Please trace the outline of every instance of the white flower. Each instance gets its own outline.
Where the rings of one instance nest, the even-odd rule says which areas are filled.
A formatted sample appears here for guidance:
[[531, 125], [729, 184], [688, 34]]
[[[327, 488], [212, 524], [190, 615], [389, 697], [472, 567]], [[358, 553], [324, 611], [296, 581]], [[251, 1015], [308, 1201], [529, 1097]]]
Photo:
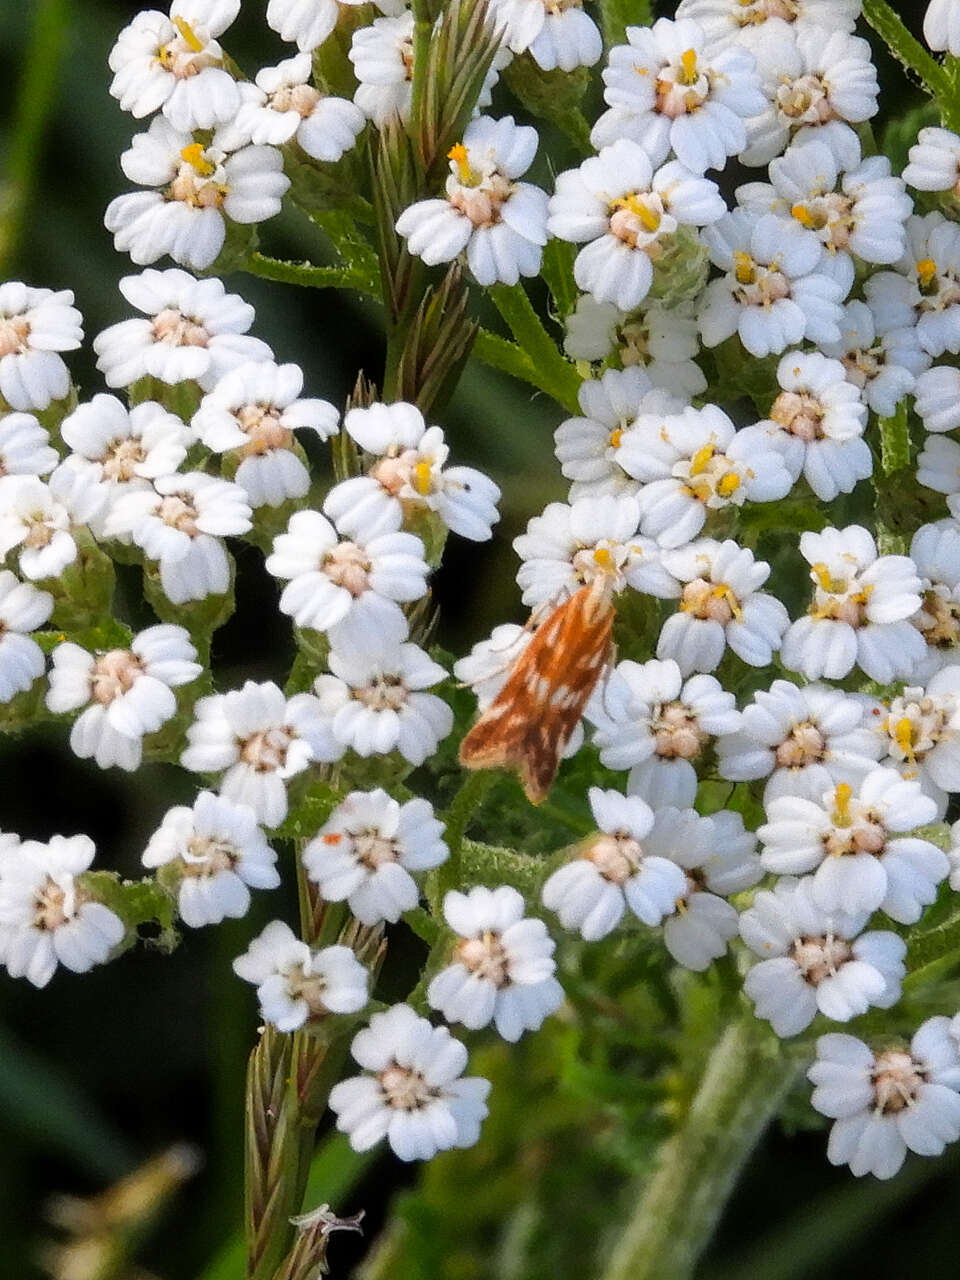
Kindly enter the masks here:
[[671, 21], [661, 18], [650, 27], [628, 27], [626, 43], [610, 50], [607, 68], [603, 71], [604, 97], [610, 109], [599, 118], [590, 136], [594, 146], [602, 147], [621, 137], [642, 144], [654, 165], [664, 162], [671, 149], [682, 164], [695, 173], [724, 168], [728, 157], [743, 151], [747, 138], [744, 120], [764, 110], [765, 101], [753, 56], [745, 49], [732, 46], [722, 50], [708, 44], [703, 28], [691, 20]]
[[0, 861], [0, 958], [13, 978], [24, 976], [36, 987], [45, 987], [60, 964], [76, 973], [85, 972], [108, 959], [111, 950], [123, 940], [125, 929], [120, 918], [79, 884], [77, 878], [91, 866], [95, 852], [94, 842], [84, 835], [69, 837], [54, 835], [47, 843], [25, 840]]
[[903, 780], [894, 769], [877, 767], [864, 777], [855, 789], [842, 781], [826, 791], [818, 802], [791, 795], [777, 797], [767, 804], [768, 822], [757, 831], [764, 845], [761, 857], [764, 867], [777, 874], [801, 874], [814, 871], [812, 897], [823, 910], [857, 913], [881, 909], [899, 923], [914, 923], [936, 896], [936, 887], [949, 873], [948, 859], [934, 844], [920, 838], [899, 835], [935, 820], [937, 803], [923, 793], [918, 782]]
[[878, 704], [872, 720], [883, 749], [883, 762], [893, 764], [904, 778], [918, 780], [924, 792], [937, 802], [939, 818], [947, 811], [948, 793], [960, 792], [960, 665], [948, 665], [932, 675], [924, 687], [908, 686], [886, 706]]
[[320, 93], [311, 83], [312, 63], [309, 53], [301, 53], [274, 66], [260, 69], [253, 84], [246, 82], [240, 88], [242, 102], [233, 122], [235, 136], [256, 145], [281, 146], [293, 139], [307, 155], [324, 162], [335, 162], [353, 146], [364, 125], [363, 113], [357, 105], [345, 99]]
[[499, 487], [475, 468], [445, 465], [450, 452], [441, 428], [427, 425], [417, 406], [398, 401], [390, 405], [378, 403], [348, 411], [344, 421], [345, 430], [373, 460], [366, 476], [350, 478], [331, 489], [324, 502], [324, 511], [346, 534], [369, 537], [399, 529], [405, 517], [424, 510], [434, 512], [451, 531], [475, 541], [487, 541], [498, 518]]
[[564, 349], [572, 359], [593, 361], [606, 359], [616, 348], [624, 368], [639, 366], [643, 368], [653, 386], [665, 390], [685, 402], [706, 390], [706, 378], [694, 359], [700, 348], [692, 302], [680, 302], [668, 308], [654, 302], [634, 313], [624, 313], [612, 303], [600, 303], [589, 294], [581, 294], [574, 311], [567, 316]]
[[407, 638], [408, 626], [401, 604], [422, 598], [427, 593], [426, 579], [429, 572], [420, 538], [406, 532], [385, 533], [366, 540], [342, 540], [335, 526], [318, 512], [305, 510], [292, 514], [286, 532], [277, 536], [265, 564], [269, 573], [287, 581], [278, 606], [300, 626], [328, 633], [331, 643], [354, 656], [376, 652], [379, 645], [398, 645]]
[[680, 0], [676, 16], [697, 21], [703, 28], [708, 40], [723, 47], [733, 43], [744, 45], [759, 56], [770, 37], [790, 38], [790, 31], [811, 25], [828, 26], [830, 30], [853, 31], [862, 6], [861, 0], [745, 0]]
[[558, 69], [569, 72], [580, 66], [591, 66], [601, 58], [603, 46], [601, 34], [594, 21], [584, 13], [580, 0], [559, 7], [544, 0], [494, 0], [491, 4], [491, 21], [502, 30], [502, 40], [511, 51], [518, 54], [528, 50], [538, 66], [547, 71]]
[[657, 828], [659, 816], [639, 797], [593, 787], [589, 791], [590, 806], [600, 831], [580, 844], [575, 858], [551, 874], [542, 888], [542, 903], [557, 914], [564, 928], [578, 930], [586, 941], [595, 941], [608, 935], [621, 921], [626, 907], [647, 926], [656, 926], [676, 909], [676, 902], [686, 894], [686, 874], [663, 851]]
[[919, 484], [946, 495], [951, 514], [955, 515], [955, 497], [960, 491], [960, 443], [943, 435], [934, 434], [927, 437], [924, 447], [917, 456], [917, 480]]
[[233, 961], [234, 973], [256, 986], [262, 1017], [283, 1032], [295, 1031], [310, 1020], [319, 1019], [330, 1013], [357, 1013], [368, 1003], [368, 973], [349, 946], [336, 945], [313, 950], [283, 922], [274, 919], [251, 942], [247, 951]]
[[907, 220], [907, 247], [894, 272], [881, 272], [871, 278], [865, 287], [866, 299], [877, 315], [882, 313], [889, 327], [908, 327], [915, 324], [920, 346], [930, 355], [936, 357], [947, 351], [953, 354], [960, 352], [960, 226], [946, 219], [937, 211], [923, 216], [913, 216]]
[[565, 995], [555, 976], [554, 945], [542, 920], [524, 916], [525, 905], [522, 896], [510, 886], [496, 888], [474, 887], [467, 892], [449, 891], [442, 902], [445, 921], [461, 940], [454, 946], [454, 962], [434, 975], [427, 988], [427, 1000], [448, 1022], [458, 1022], [475, 1031], [493, 1022], [500, 1037], [515, 1043], [525, 1031], [538, 1029], [544, 1020], [561, 1006]]
[[765, 40], [763, 51], [758, 51], [758, 61], [768, 105], [747, 122], [748, 146], [739, 154], [742, 162], [749, 165], [764, 165], [783, 152], [792, 134], [806, 138], [833, 122], [863, 123], [876, 113], [879, 87], [868, 41], [838, 29], [831, 16], [830, 21], [800, 24], [791, 38]]
[[960, 528], [954, 520], [945, 520], [923, 526], [914, 534], [909, 553], [921, 578], [921, 609], [911, 620], [923, 636], [927, 646], [926, 654], [918, 669], [917, 676], [926, 677], [944, 665], [960, 660]]
[[903, 181], [918, 190], [929, 191], [956, 191], [960, 177], [960, 138], [950, 130], [937, 127], [926, 127], [919, 130], [916, 143], [909, 148], [909, 162], [903, 170]]
[[93, 341], [98, 367], [108, 387], [127, 387], [146, 375], [171, 385], [192, 379], [209, 391], [224, 374], [243, 362], [272, 359], [272, 352], [265, 342], [247, 333], [254, 320], [254, 308], [237, 294], [227, 293], [221, 280], [214, 278], [197, 279], [179, 268], [163, 270], [148, 268], [140, 274], [123, 277], [118, 284], [123, 297], [144, 317], [124, 320], [103, 330]]
[[917, 377], [914, 391], [916, 411], [927, 431], [938, 433], [950, 431], [960, 426], [960, 369], [950, 365], [931, 367]]
[[136, 14], [132, 22], [121, 31], [107, 61], [114, 74], [109, 93], [119, 100], [121, 108], [139, 119], [161, 109], [175, 128], [184, 131], [210, 128], [235, 116], [240, 100], [237, 82], [223, 67], [223, 51], [216, 39], [236, 18], [240, 9], [240, 0], [172, 0], [169, 17], [150, 9]]
[[[737, 204], [758, 215], [771, 211], [785, 219], [793, 219], [837, 258], [852, 254], [870, 263], [895, 263], [905, 250], [905, 221], [914, 207], [901, 178], [892, 176], [890, 162], [885, 156], [871, 156], [843, 169], [830, 147], [821, 141], [814, 140], [795, 143], [769, 165], [771, 184], [753, 183], [737, 188]], [[844, 267], [852, 284], [853, 264], [850, 260]]]
[[[911, 313], [905, 319], [898, 307], [892, 311], [854, 299], [844, 305], [840, 341], [819, 343], [823, 355], [841, 360], [848, 380], [860, 391], [867, 406], [882, 417], [893, 416], [900, 400], [914, 389], [915, 376], [929, 365], [930, 357], [921, 349]], [[865, 286], [869, 297], [871, 281]]]
[[419, 900], [419, 889], [411, 873], [433, 869], [448, 858], [448, 850], [442, 838], [444, 824], [437, 820], [428, 801], [417, 797], [401, 805], [381, 789], [368, 792], [354, 791], [347, 795], [304, 849], [302, 859], [308, 875], [317, 885], [321, 897], [328, 901], [346, 901], [353, 915], [368, 927], [381, 921], [397, 922], [403, 912], [414, 908]]
[[[947, 857], [950, 865], [949, 886], [955, 891], [960, 890], [960, 819], [950, 827], [951, 848], [947, 851]], [[960, 1025], [955, 1017], [954, 1022], [955, 1034], [960, 1041]]]
[[0, 415], [0, 477], [7, 475], [46, 475], [56, 467], [59, 461], [59, 454], [50, 444], [49, 434], [32, 414], [16, 412]]
[[639, 414], [672, 414], [683, 408], [683, 402], [668, 392], [655, 388], [647, 370], [638, 365], [622, 370], [608, 369], [597, 379], [586, 379], [580, 385], [578, 397], [584, 416], [565, 420], [555, 431], [556, 452], [564, 476], [571, 480], [570, 499], [624, 493], [637, 495], [641, 485], [620, 465], [619, 450], [626, 432]]
[[63, 482], [63, 475], [75, 476], [77, 485], [84, 489], [90, 507], [83, 514], [97, 537], [104, 536], [107, 512], [118, 498], [127, 493], [150, 490], [152, 480], [176, 472], [195, 438], [191, 429], [178, 417], [153, 401], [143, 402], [128, 410], [117, 397], [101, 393], [76, 408], [61, 424], [61, 436], [72, 451], [58, 472], [58, 484]]
[[737, 935], [738, 914], [724, 896], [752, 887], [764, 874], [756, 853], [756, 835], [745, 829], [740, 814], [725, 809], [704, 818], [693, 810], [669, 807], [657, 811], [658, 852], [669, 858], [686, 872], [686, 887], [676, 900], [675, 912], [664, 921], [664, 942], [672, 957], [685, 968], [700, 972], [723, 954], [730, 939]]
[[695, 174], [677, 161], [671, 162], [654, 171], [648, 154], [640, 144], [623, 138], [583, 162], [578, 168], [559, 174], [549, 205], [548, 231], [561, 239], [582, 244], [574, 264], [574, 276], [577, 286], [601, 302], [610, 302], [626, 312], [639, 305], [650, 290], [654, 276], [653, 264], [680, 226], [702, 227], [724, 216], [725, 206], [716, 184]]
[[869, 413], [858, 388], [848, 378], [844, 363], [815, 352], [788, 351], [780, 360], [776, 374], [782, 392], [775, 398], [767, 419], [738, 433], [740, 440], [758, 440], [780, 453], [794, 482], [803, 474], [816, 496], [828, 502], [839, 494], [852, 492], [858, 481], [872, 474], [872, 454], [863, 436]]
[[230, 583], [230, 566], [221, 538], [244, 533], [251, 527], [251, 513], [245, 492], [238, 485], [197, 472], [158, 476], [150, 489], [130, 492], [118, 499], [108, 514], [105, 527], [107, 536], [129, 537], [153, 561], [158, 562], [162, 589], [171, 602], [177, 604], [228, 591]]
[[703, 233], [713, 261], [726, 275], [710, 283], [701, 297], [698, 318], [704, 345], [714, 347], [737, 332], [746, 350], [758, 357], [780, 352], [806, 338], [817, 343], [840, 340], [844, 287], [820, 269], [824, 249], [816, 240], [807, 236], [800, 225], [768, 214], [758, 217], [738, 208]]
[[356, 1034], [351, 1045], [352, 1056], [367, 1073], [339, 1082], [330, 1092], [329, 1103], [337, 1118], [337, 1129], [348, 1134], [353, 1150], [366, 1151], [385, 1137], [394, 1153], [402, 1160], [429, 1159], [438, 1151], [473, 1146], [479, 1138], [480, 1125], [487, 1114], [486, 1099], [491, 1085], [481, 1077], [461, 1078], [467, 1063], [467, 1049], [444, 1027], [434, 1027], [404, 1003], [372, 1016], [369, 1027]]
[[54, 598], [49, 594], [39, 590], [29, 583], [21, 583], [10, 570], [2, 569], [0, 573], [0, 703], [9, 702], [16, 694], [26, 691], [44, 672], [46, 663], [43, 652], [30, 634], [48, 620], [54, 606]]
[[731, 420], [719, 407], [709, 404], [700, 409], [689, 407], [674, 415], [642, 415], [622, 436], [617, 460], [625, 472], [643, 484], [637, 495], [641, 532], [665, 547], [678, 547], [692, 540], [702, 531], [708, 512], [742, 504], [746, 501], [772, 501], [785, 497], [794, 482], [782, 455], [760, 434], [747, 435], [737, 432]]
[[397, 117], [404, 122], [408, 119], [412, 99], [414, 18], [412, 11], [407, 10], [399, 16], [378, 18], [354, 32], [348, 56], [359, 84], [354, 95], [354, 104], [381, 129], [390, 120]]
[[305, 770], [312, 762], [330, 762], [339, 758], [343, 750], [331, 735], [316, 698], [306, 693], [287, 699], [276, 684], [247, 681], [242, 689], [203, 698], [195, 706], [195, 719], [187, 731], [188, 746], [181, 755], [182, 767], [198, 773], [222, 773], [219, 792], [230, 801], [251, 808], [258, 821], [271, 828], [278, 826], [287, 815], [286, 780]]
[[856, 1178], [869, 1173], [880, 1179], [890, 1179], [900, 1170], [908, 1149], [925, 1156], [940, 1155], [947, 1144], [960, 1137], [960, 1069], [956, 1047], [949, 1034], [949, 1018], [935, 1017], [926, 1020], [912, 1037], [909, 1051], [892, 1047], [876, 1053], [857, 1037], [833, 1033], [818, 1038], [817, 1059], [806, 1074], [815, 1087], [811, 1101], [816, 1110], [834, 1120], [827, 1147], [828, 1160], [835, 1165], [847, 1164]]
[[710, 672], [719, 665], [726, 645], [750, 666], [768, 666], [790, 619], [780, 600], [759, 590], [770, 574], [770, 565], [754, 559], [753, 553], [731, 540], [721, 542], [703, 538], [681, 549], [662, 552], [663, 567], [682, 584], [679, 611], [667, 619], [660, 633], [656, 654], [661, 660], [674, 659], [685, 677], [696, 671]]
[[43, 288], [32, 288], [20, 282], [0, 283], [0, 394], [10, 408], [18, 411], [43, 410], [53, 401], [65, 399], [70, 389], [70, 373], [58, 352], [79, 349], [83, 337], [80, 312], [73, 306], [74, 295], [71, 290], [53, 291]]
[[800, 552], [811, 566], [810, 578], [816, 584], [808, 615], [792, 623], [782, 641], [781, 656], [784, 665], [811, 680], [820, 678], [841, 679], [856, 665], [879, 684], [910, 677], [924, 654], [923, 639], [908, 620], [920, 609], [920, 582], [913, 562], [906, 556], [878, 556], [873, 536], [862, 526], [853, 525], [841, 530], [828, 528], [819, 533], [805, 531], [800, 538]]
[[836, 782], [858, 783], [873, 768], [883, 752], [871, 728], [869, 711], [863, 700], [817, 683], [799, 687], [785, 680], [774, 680], [768, 690], [758, 690], [741, 714], [741, 727], [735, 732], [717, 739], [718, 771], [721, 777], [734, 781], [746, 781], [766, 777], [764, 804], [781, 795], [797, 795], [816, 802]]
[[265, 889], [277, 888], [281, 882], [276, 866], [276, 855], [266, 839], [252, 808], [206, 790], [200, 792], [192, 807], [176, 806], [166, 812], [160, 828], [152, 835], [141, 859], [146, 868], [172, 867], [175, 877], [178, 911], [185, 924], [194, 928], [244, 916], [250, 905], [249, 887]]
[[627, 586], [665, 599], [678, 595], [676, 579], [661, 565], [661, 553], [651, 539], [638, 536], [639, 509], [636, 497], [607, 495], [596, 498], [582, 498], [572, 504], [550, 503], [542, 514], [529, 520], [526, 533], [514, 539], [514, 548], [523, 561], [516, 578], [523, 592], [523, 603], [534, 608], [559, 601], [601, 577], [613, 593], [623, 591]]
[[413, 765], [419, 765], [435, 751], [438, 744], [453, 728], [453, 712], [440, 697], [424, 691], [446, 678], [446, 672], [415, 644], [404, 643], [373, 656], [331, 651], [329, 658], [330, 675], [319, 675], [314, 684], [322, 715], [337, 742], [364, 757], [397, 751]]
[[906, 943], [892, 931], [863, 932], [868, 914], [847, 915], [825, 912], [812, 897], [812, 879], [797, 880], [783, 876], [772, 891], [759, 891], [750, 909], [740, 916], [739, 928], [742, 938], [761, 960], [747, 972], [744, 991], [754, 1003], [757, 1016], [768, 1020], [779, 1037], [793, 1036], [806, 1028], [818, 1012], [835, 1021], [846, 1022], [872, 1007], [889, 1008], [900, 998], [900, 985], [905, 972]]
[[630, 660], [621, 661], [609, 675], [601, 695], [589, 710], [589, 718], [596, 724], [593, 740], [600, 750], [601, 764], [612, 769], [631, 769], [627, 790], [631, 795], [640, 794], [654, 809], [666, 806], [685, 808], [694, 804], [698, 780], [694, 764], [712, 736], [733, 733], [741, 725], [733, 694], [725, 692], [714, 677], [700, 674], [684, 681], [676, 662], [653, 660], [640, 664]]
[[58, 644], [53, 651], [46, 705], [55, 715], [85, 709], [71, 728], [70, 747], [79, 758], [93, 758], [102, 769], [115, 765], [131, 772], [141, 765], [143, 736], [157, 731], [176, 714], [177, 702], [173, 689], [194, 681], [203, 670], [186, 629], [163, 623], [140, 632], [126, 649], [92, 652], [72, 642]]
[[925, 13], [923, 25], [924, 38], [931, 49], [937, 51], [945, 50], [955, 56], [960, 55], [960, 15], [953, 0], [929, 0]]
[[176, 130], [162, 115], [155, 118], [146, 133], [135, 135], [131, 148], [121, 156], [121, 168], [131, 181], [149, 189], [116, 197], [105, 211], [105, 225], [114, 235], [115, 250], [128, 253], [137, 265], [150, 264], [167, 253], [180, 264], [200, 271], [212, 265], [220, 252], [226, 235], [226, 219], [243, 225], [264, 221], [278, 213], [290, 180], [282, 173], [283, 157], [277, 148], [245, 146], [227, 150], [228, 135], [219, 130], [208, 145], [194, 141], [191, 133]]
[[65, 568], [77, 559], [77, 547], [71, 529], [73, 521], [69, 508], [56, 499], [49, 485], [34, 475], [0, 476], [0, 557], [18, 548], [17, 560], [21, 574], [31, 580], [59, 577]]
[[521, 276], [534, 276], [539, 272], [543, 246], [547, 240], [547, 196], [540, 188], [517, 180], [531, 165], [538, 145], [537, 131], [529, 126], [518, 126], [511, 115], [498, 120], [483, 116], [469, 123], [461, 140], [449, 152], [450, 172], [445, 185], [445, 198], [422, 200], [406, 208], [397, 220], [396, 229], [407, 242], [408, 251], [430, 265], [451, 261], [465, 250], [471, 272], [479, 284], [516, 284]]
[[278, 365], [271, 361], [245, 362], [224, 375], [202, 400], [191, 424], [203, 444], [216, 453], [229, 453], [240, 461], [233, 480], [246, 492], [252, 507], [279, 506], [286, 500], [306, 496], [311, 478], [302, 460], [294, 452], [294, 429], [313, 429], [322, 441], [337, 432], [339, 417], [337, 410], [325, 400], [299, 397], [303, 384], [303, 371], [295, 364]]
[[[336, 26], [340, 10], [337, 0], [269, 0], [266, 13], [267, 24], [286, 41], [296, 43], [301, 52], [311, 52], [323, 43]], [[403, 10], [402, 0], [377, 0], [377, 7], [385, 14], [398, 14]], [[363, 0], [339, 0], [344, 4], [353, 6], [363, 2]]]

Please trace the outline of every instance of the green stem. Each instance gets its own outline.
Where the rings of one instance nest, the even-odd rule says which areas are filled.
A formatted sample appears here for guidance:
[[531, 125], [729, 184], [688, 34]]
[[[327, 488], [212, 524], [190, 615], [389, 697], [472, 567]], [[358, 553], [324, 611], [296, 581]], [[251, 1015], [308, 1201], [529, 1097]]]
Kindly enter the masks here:
[[542, 323], [522, 285], [510, 286], [499, 284], [489, 288], [489, 295], [538, 377], [538, 384], [571, 413], [579, 412], [578, 393], [581, 379], [574, 365], [564, 357]]
[[62, 80], [59, 72], [70, 24], [70, 0], [37, 0], [33, 6], [33, 28], [18, 94], [16, 115], [11, 126], [7, 151], [5, 188], [0, 199], [0, 279], [16, 252], [35, 183], [46, 130]]
[[719, 1219], [739, 1173], [798, 1072], [800, 1063], [785, 1057], [781, 1043], [752, 1016], [731, 1024], [712, 1052], [697, 1091], [678, 1131], [662, 1145], [652, 1177], [638, 1189], [640, 1195], [601, 1280], [683, 1280], [691, 1274]]
[[379, 300], [380, 295], [375, 282], [363, 274], [348, 267], [318, 266], [305, 262], [295, 263], [272, 258], [255, 251], [244, 260], [241, 268], [250, 274], [278, 282], [313, 288], [351, 288]]
[[894, 57], [898, 59], [907, 70], [912, 72], [920, 79], [927, 91], [938, 99], [942, 110], [946, 113], [952, 92], [949, 78], [940, 64], [909, 31], [895, 11], [883, 0], [864, 0], [863, 16], [885, 42]]

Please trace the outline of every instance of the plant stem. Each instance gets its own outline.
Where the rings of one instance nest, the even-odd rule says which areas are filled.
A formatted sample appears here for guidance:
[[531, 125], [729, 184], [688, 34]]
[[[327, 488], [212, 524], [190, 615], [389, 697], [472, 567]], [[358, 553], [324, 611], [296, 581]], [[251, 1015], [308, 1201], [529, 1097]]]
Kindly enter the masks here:
[[652, 1176], [638, 1190], [640, 1195], [604, 1273], [603, 1280], [683, 1279], [691, 1274], [716, 1225], [740, 1171], [797, 1074], [800, 1062], [784, 1055], [781, 1044], [753, 1017], [731, 1024], [712, 1052], [696, 1093], [678, 1131], [662, 1144]]

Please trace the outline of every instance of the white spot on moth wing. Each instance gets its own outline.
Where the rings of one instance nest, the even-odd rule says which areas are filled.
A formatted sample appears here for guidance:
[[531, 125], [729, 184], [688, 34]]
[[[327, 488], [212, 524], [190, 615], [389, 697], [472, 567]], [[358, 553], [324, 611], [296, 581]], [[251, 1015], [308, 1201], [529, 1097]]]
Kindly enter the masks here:
[[563, 708], [571, 706], [576, 697], [568, 686], [564, 684], [560, 684], [555, 689], [549, 699], [549, 706], [557, 708]]

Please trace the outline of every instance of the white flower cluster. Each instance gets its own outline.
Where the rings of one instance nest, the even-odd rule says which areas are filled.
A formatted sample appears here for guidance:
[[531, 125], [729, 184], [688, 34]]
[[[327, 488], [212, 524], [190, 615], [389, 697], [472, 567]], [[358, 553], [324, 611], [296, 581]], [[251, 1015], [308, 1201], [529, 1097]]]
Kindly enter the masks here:
[[[117, 248], [146, 270], [119, 285], [135, 313], [93, 340], [107, 392], [76, 403], [62, 355], [83, 338], [71, 292], [0, 285], [0, 703], [36, 696], [52, 716], [73, 716], [69, 745], [79, 757], [130, 771], [153, 751], [203, 779], [193, 804], [171, 807], [141, 853], [151, 881], [191, 929], [246, 915], [253, 890], [282, 883], [272, 839], [294, 834], [314, 782], [329, 801], [298, 848], [301, 898], [332, 904], [350, 921], [334, 944], [316, 945], [273, 919], [233, 965], [256, 988], [262, 1017], [283, 1033], [367, 1009], [377, 972], [362, 944], [429, 901], [437, 937], [421, 993], [372, 1016], [350, 1045], [360, 1073], [334, 1086], [329, 1105], [358, 1152], [384, 1139], [404, 1161], [476, 1142], [490, 1084], [465, 1074], [467, 1048], [420, 1011], [515, 1042], [562, 1007], [561, 929], [594, 943], [621, 929], [657, 931], [675, 963], [699, 973], [734, 947], [752, 954], [743, 992], [778, 1037], [799, 1036], [819, 1017], [838, 1024], [899, 1001], [908, 945], [887, 923], [914, 926], [943, 889], [960, 890], [960, 823], [945, 853], [943, 820], [960, 785], [960, 229], [960, 137], [943, 128], [922, 129], [901, 178], [883, 156], [865, 155], [856, 128], [877, 113], [878, 83], [854, 0], [681, 0], [675, 18], [628, 29], [602, 67], [604, 109], [589, 133], [593, 153], [545, 189], [527, 180], [541, 141], [532, 125], [476, 112], [450, 147], [442, 186], [401, 211], [394, 230], [428, 268], [462, 258], [477, 285], [513, 287], [539, 274], [550, 238], [567, 243], [578, 300], [566, 318], [565, 350], [581, 373], [580, 412], [557, 426], [554, 447], [570, 500], [550, 503], [514, 541], [522, 599], [543, 626], [577, 596], [650, 620], [643, 642], [613, 664], [608, 632], [558, 754], [596, 751], [601, 782], [579, 797], [596, 827], [545, 872], [535, 907], [510, 883], [448, 885], [464, 835], [403, 783], [453, 731], [444, 667], [424, 649], [429, 582], [449, 533], [480, 543], [492, 538], [501, 492], [482, 472], [451, 462], [445, 434], [413, 403], [356, 402], [343, 416], [252, 333], [253, 308], [205, 272], [244, 238], [240, 228], [274, 217], [301, 166], [338, 163], [368, 127], [391, 131], [413, 111], [414, 15], [398, 0], [377, 0], [381, 15], [351, 34], [354, 101], [326, 94], [313, 81], [314, 56], [354, 0], [268, 0], [267, 23], [298, 52], [241, 82], [219, 40], [239, 14], [240, 0], [173, 0], [168, 14], [145, 10], [121, 33], [109, 59], [119, 106], [149, 124], [120, 159], [136, 191], [113, 199], [105, 215]], [[874, 1049], [848, 1034], [822, 1035], [810, 1073], [814, 1108], [834, 1120], [828, 1158], [889, 1178], [909, 1149], [929, 1156], [960, 1136], [960, 1015], [927, 1019], [907, 1047]], [[96, 872], [86, 836], [35, 841], [0, 835], [0, 963], [41, 987], [60, 964], [79, 973], [110, 958], [133, 933]], [[306, 661], [286, 690], [270, 679], [216, 692], [205, 666], [212, 616], [232, 589], [231, 537], [259, 546]], [[599, 29], [577, 0], [490, 0], [500, 46], [479, 96], [483, 112], [514, 54], [550, 73], [594, 66], [604, 53]], [[904, 539], [820, 509], [870, 478], [909, 395], [926, 434], [915, 476], [946, 512]], [[559, 640], [544, 659], [534, 630], [505, 624], [454, 666], [487, 712], [533, 653], [525, 694], [549, 717], [574, 705]], [[70, 610], [111, 560], [140, 563], [161, 621], [134, 634], [78, 624]], [[932, 0], [924, 28], [930, 46], [960, 55], [956, 4]], [[337, 443], [340, 481], [321, 489], [298, 433]], [[726, 200], [715, 178], [731, 161], [765, 171]], [[943, 195], [943, 210], [916, 213], [907, 188]], [[731, 808], [715, 807], [717, 780], [731, 784]], [[744, 412], [744, 364], [756, 412]], [[797, 532], [772, 554], [777, 528]]]

